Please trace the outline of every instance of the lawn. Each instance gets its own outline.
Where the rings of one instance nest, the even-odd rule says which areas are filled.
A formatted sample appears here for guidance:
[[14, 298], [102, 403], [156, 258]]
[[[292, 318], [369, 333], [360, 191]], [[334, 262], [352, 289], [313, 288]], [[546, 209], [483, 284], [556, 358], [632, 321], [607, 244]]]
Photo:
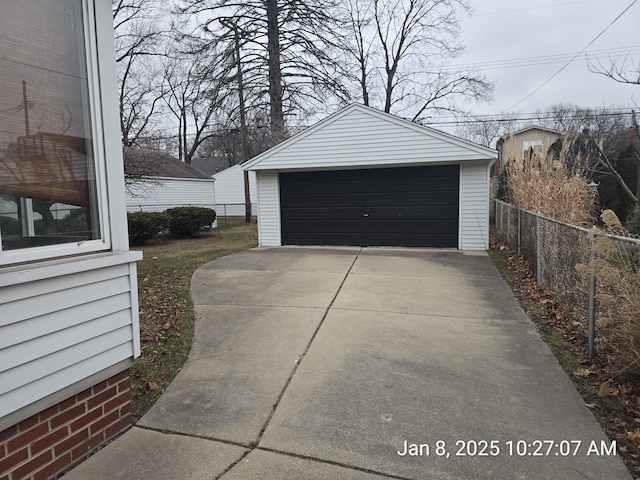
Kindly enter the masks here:
[[138, 279], [141, 345], [142, 354], [135, 362], [132, 369], [133, 418], [135, 422], [145, 414], [178, 373], [188, 356], [193, 339], [194, 311], [190, 294], [190, 280], [195, 270], [202, 265], [217, 258], [257, 246], [257, 229], [255, 224], [249, 225], [227, 220], [226, 224], [210, 232], [186, 239], [169, 236], [159, 236], [136, 248], [144, 253], [144, 259], [138, 263]]

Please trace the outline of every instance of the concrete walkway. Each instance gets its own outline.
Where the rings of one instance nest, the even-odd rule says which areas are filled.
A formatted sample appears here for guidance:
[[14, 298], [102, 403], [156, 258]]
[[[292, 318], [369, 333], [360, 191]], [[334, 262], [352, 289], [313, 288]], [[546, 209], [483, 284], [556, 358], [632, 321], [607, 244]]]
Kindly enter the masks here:
[[65, 476], [65, 480], [285, 479], [352, 480], [412, 479], [528, 479], [631, 479], [620, 458], [607, 452], [611, 444], [541, 339], [485, 253], [412, 249], [306, 248], [259, 248], [221, 258], [198, 269], [191, 282], [197, 317], [194, 345], [187, 363], [173, 383], [137, 426]]

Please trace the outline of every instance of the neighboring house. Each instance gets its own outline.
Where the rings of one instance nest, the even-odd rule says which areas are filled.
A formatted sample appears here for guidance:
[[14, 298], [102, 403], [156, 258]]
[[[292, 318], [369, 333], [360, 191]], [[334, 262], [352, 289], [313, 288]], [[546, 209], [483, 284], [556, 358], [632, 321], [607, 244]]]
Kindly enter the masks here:
[[508, 162], [520, 164], [528, 159], [544, 158], [552, 145], [564, 135], [561, 132], [541, 126], [530, 126], [505, 135], [498, 139], [496, 146], [498, 153], [498, 160], [494, 165], [491, 172], [491, 198], [496, 198], [500, 187], [500, 177], [503, 172], [505, 166]]
[[214, 179], [195, 168], [163, 152], [129, 147], [124, 147], [123, 152], [124, 157], [125, 173], [129, 178], [126, 195], [127, 211], [160, 211], [179, 206], [196, 206], [210, 208], [215, 208], [215, 200]]
[[502, 167], [508, 162], [521, 162], [530, 157], [536, 157], [543, 158], [553, 143], [562, 137], [562, 133], [555, 130], [539, 126], [532, 126], [504, 135], [498, 141], [496, 147], [499, 153], [498, 161], [494, 167], [494, 171], [492, 176], [499, 176]]
[[483, 250], [488, 248], [489, 210], [489, 170], [497, 155], [496, 151], [355, 103], [250, 160], [242, 167], [257, 174], [258, 227], [260, 246], [291, 245], [335, 245], [445, 247], [467, 250]]
[[140, 353], [136, 263], [143, 255], [129, 251], [118, 109], [111, 0], [18, 0], [0, 3], [0, 213], [0, 382], [0, 479], [54, 478], [131, 426], [130, 366]]
[[[244, 172], [240, 165], [235, 165], [214, 175], [216, 191], [216, 211], [219, 217], [230, 216], [245, 216], [245, 185]], [[250, 198], [252, 205], [252, 213], [255, 214], [256, 208], [255, 202], [256, 182], [255, 172], [249, 172], [249, 178]]]

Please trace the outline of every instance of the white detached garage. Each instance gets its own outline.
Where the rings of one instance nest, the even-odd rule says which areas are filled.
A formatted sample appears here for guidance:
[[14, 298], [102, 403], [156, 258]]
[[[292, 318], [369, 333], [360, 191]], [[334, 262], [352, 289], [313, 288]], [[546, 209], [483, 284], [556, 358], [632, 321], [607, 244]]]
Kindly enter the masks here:
[[259, 238], [260, 246], [293, 245], [339, 245], [435, 247], [481, 250], [488, 248], [489, 211], [489, 169], [498, 156], [496, 151], [424, 126], [419, 125], [362, 105], [353, 104], [247, 162], [242, 168], [256, 172]]

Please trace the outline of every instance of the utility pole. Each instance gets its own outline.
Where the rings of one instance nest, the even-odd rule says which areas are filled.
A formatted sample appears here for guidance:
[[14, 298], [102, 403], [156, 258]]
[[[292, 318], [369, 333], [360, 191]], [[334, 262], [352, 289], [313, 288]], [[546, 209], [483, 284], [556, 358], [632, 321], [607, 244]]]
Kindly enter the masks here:
[[[248, 135], [246, 122], [245, 101], [244, 97], [243, 76], [240, 52], [240, 38], [239, 29], [237, 23], [229, 21], [226, 19], [221, 19], [221, 23], [232, 29], [234, 33], [234, 54], [237, 71], [238, 95], [240, 111], [241, 141], [242, 147], [242, 163], [249, 161], [248, 140]], [[249, 179], [249, 174], [247, 170], [243, 171], [244, 181], [245, 211], [245, 223], [251, 224], [252, 214]]]
[[27, 90], [27, 83], [23, 79], [22, 83], [23, 99], [23, 103], [25, 123], [25, 135], [28, 137], [30, 134], [30, 127], [28, 107]]

